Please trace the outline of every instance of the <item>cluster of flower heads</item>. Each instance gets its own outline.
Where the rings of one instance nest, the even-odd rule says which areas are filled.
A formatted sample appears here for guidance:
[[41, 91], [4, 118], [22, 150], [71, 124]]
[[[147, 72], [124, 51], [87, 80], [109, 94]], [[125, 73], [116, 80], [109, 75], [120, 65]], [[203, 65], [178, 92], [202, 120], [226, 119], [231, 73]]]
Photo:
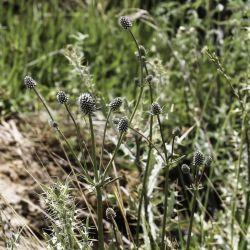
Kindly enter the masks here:
[[[200, 167], [202, 166], [206, 167], [210, 167], [212, 163], [212, 157], [209, 155], [205, 157], [203, 153], [202, 152], [197, 150], [197, 151], [194, 152], [192, 165], [196, 167]], [[181, 167], [182, 172], [185, 174], [189, 174], [190, 172], [190, 168], [187, 164], [183, 164]]]

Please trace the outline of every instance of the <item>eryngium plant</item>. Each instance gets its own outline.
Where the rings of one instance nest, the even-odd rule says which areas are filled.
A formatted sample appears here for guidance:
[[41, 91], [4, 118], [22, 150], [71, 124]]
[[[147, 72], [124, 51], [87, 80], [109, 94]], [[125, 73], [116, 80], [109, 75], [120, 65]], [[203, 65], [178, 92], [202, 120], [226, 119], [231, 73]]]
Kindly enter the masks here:
[[[88, 227], [84, 226], [80, 224], [76, 220], [76, 209], [75, 205], [74, 200], [70, 194], [70, 189], [67, 184], [64, 184], [60, 182], [55, 182], [51, 187], [45, 187], [44, 199], [47, 206], [50, 217], [53, 219], [51, 227], [52, 235], [45, 234], [46, 240], [47, 238], [48, 249], [55, 250], [68, 249], [72, 250], [79, 249], [92, 249], [92, 242], [89, 238]], [[78, 241], [77, 234], [81, 233], [81, 240]]]

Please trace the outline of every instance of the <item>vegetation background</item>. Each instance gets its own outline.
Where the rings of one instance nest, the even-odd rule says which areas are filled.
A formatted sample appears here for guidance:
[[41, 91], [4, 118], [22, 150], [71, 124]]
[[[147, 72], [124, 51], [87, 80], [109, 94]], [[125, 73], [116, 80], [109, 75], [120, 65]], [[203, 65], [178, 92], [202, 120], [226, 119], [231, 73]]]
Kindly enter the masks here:
[[[158, 95], [156, 100], [164, 106], [164, 132], [168, 137], [175, 127], [179, 127], [185, 136], [176, 149], [176, 155], [185, 157], [181, 163], [191, 164], [193, 152], [197, 149], [213, 156], [213, 164], [203, 181], [203, 188], [200, 192], [201, 211], [196, 213], [192, 245], [193, 249], [238, 249], [240, 237], [250, 238], [250, 231], [246, 197], [249, 192], [250, 177], [249, 154], [249, 139], [250, 43], [250, 2], [246, 0], [203, 0], [189, 1], [185, 0], [151, 1], [128, 0], [120, 1], [105, 0], [99, 1], [84, 1], [76, 0], [62, 1], [2, 0], [0, 6], [0, 97], [1, 141], [2, 145], [0, 149], [3, 181], [6, 177], [6, 166], [13, 166], [13, 160], [21, 156], [12, 154], [17, 146], [11, 139], [7, 140], [6, 130], [14, 131], [11, 122], [15, 121], [16, 127], [24, 137], [31, 132], [29, 139], [36, 154], [42, 153], [40, 143], [47, 144], [47, 148], [43, 150], [43, 155], [47, 152], [59, 161], [54, 154], [60, 155], [60, 165], [66, 164], [63, 152], [53, 136], [53, 131], [49, 135], [47, 121], [41, 113], [41, 105], [32, 94], [27, 93], [23, 84], [24, 75], [31, 75], [39, 84], [40, 90], [64, 126], [68, 126], [63, 117], [55, 98], [57, 91], [61, 89], [73, 96], [78, 96], [85, 88], [78, 73], [72, 66], [66, 56], [69, 45], [78, 51], [82, 64], [89, 67], [94, 87], [107, 103], [114, 97], [119, 96], [126, 97], [128, 104], [132, 103], [138, 92], [138, 87], [135, 81], [138, 69], [134, 43], [118, 25], [118, 18], [122, 15], [128, 15], [134, 18], [133, 31], [140, 44], [146, 48], [149, 70], [154, 76], [154, 87]], [[168, 229], [173, 242], [178, 241], [179, 248], [184, 247], [184, 235], [187, 229], [187, 204], [178, 195], [179, 190], [177, 185], [179, 164], [170, 171], [173, 197], [172, 222]], [[139, 185], [136, 180], [140, 171], [135, 161], [128, 160], [122, 151], [118, 160], [119, 172], [123, 173], [122, 186], [133, 194], [131, 200], [126, 196], [127, 218], [133, 231], [136, 213], [132, 204], [136, 199]], [[5, 202], [2, 218], [8, 224], [8, 216], [5, 208], [11, 206], [23, 217], [34, 232], [33, 238], [38, 237], [39, 245], [43, 245], [42, 223], [33, 224], [38, 212], [31, 218], [24, 211], [28, 201], [21, 198], [17, 203]], [[152, 204], [157, 207], [151, 211], [160, 217], [162, 197], [156, 190], [163, 188], [163, 176], [159, 171], [152, 198]], [[141, 131], [147, 131], [141, 120], [146, 114], [149, 101], [145, 100], [134, 126]], [[229, 83], [241, 94], [246, 110], [242, 113], [240, 102], [235, 96]], [[117, 223], [122, 233], [126, 234], [123, 218], [118, 209]], [[73, 129], [69, 125], [67, 133], [73, 143], [75, 139]], [[114, 207], [118, 207], [115, 197], [110, 194], [109, 201]], [[14, 227], [10, 220], [9, 227], [16, 231], [21, 230], [20, 222]], [[52, 182], [50, 178], [40, 176], [40, 183]], [[206, 53], [216, 54], [221, 64]], [[8, 177], [11, 182], [22, 180], [18, 173], [18, 179]], [[3, 182], [0, 193], [4, 193], [7, 184]], [[39, 158], [37, 168], [46, 162]], [[69, 173], [67, 166], [63, 166], [63, 172]], [[65, 175], [60, 172], [60, 178], [65, 181]], [[37, 187], [31, 192], [41, 193]], [[109, 147], [112, 151], [114, 147], [111, 140]], [[25, 171], [18, 167], [15, 172]], [[37, 184], [27, 182], [24, 186]], [[91, 238], [96, 236], [93, 228]], [[58, 178], [58, 173], [51, 170]], [[12, 194], [8, 192], [5, 199]], [[51, 158], [45, 159], [53, 163]], [[245, 244], [242, 249], [249, 247]], [[43, 135], [36, 139], [38, 134]], [[22, 144], [23, 151], [26, 146]], [[28, 214], [33, 212], [29, 209]]]

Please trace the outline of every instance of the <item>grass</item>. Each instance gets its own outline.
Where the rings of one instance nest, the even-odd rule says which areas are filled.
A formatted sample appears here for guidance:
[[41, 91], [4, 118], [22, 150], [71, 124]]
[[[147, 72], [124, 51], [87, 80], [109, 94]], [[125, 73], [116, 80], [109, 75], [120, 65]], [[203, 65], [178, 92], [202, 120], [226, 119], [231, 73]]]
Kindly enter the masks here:
[[[249, 6], [244, 1], [236, 0], [223, 5], [213, 1], [205, 4], [201, 1], [188, 2], [170, 1], [156, 4], [144, 14], [135, 9], [123, 9], [131, 4], [135, 7], [140, 6], [138, 1], [124, 1], [124, 4], [116, 5], [111, 1], [101, 2], [98, 7], [77, 2], [60, 4], [56, 1], [39, 5], [32, 1], [28, 9], [26, 0], [16, 4], [13, 0], [1, 5], [0, 10], [1, 15], [0, 44], [2, 48], [0, 64], [2, 74], [0, 83], [3, 90], [0, 111], [3, 119], [12, 115], [31, 110], [35, 111], [40, 107], [30, 94], [24, 94], [21, 78], [29, 72], [39, 83], [39, 89], [48, 102], [55, 108], [55, 92], [61, 88], [71, 96], [70, 106], [73, 118], [77, 113], [72, 100], [78, 98], [79, 92], [90, 92], [96, 98], [100, 112], [105, 120], [104, 138], [108, 132], [113, 135], [115, 147], [110, 151], [104, 140], [100, 148], [95, 146], [96, 140], [91, 115], [89, 120], [92, 143], [92, 159], [83, 165], [88, 167], [88, 180], [94, 176], [90, 168], [92, 160], [94, 164], [95, 180], [88, 183], [98, 192], [98, 215], [99, 249], [104, 247], [103, 240], [106, 244], [134, 246], [144, 249], [214, 249], [247, 249], [249, 232], [249, 187], [249, 83]], [[119, 172], [117, 176], [112, 175], [112, 169], [124, 169], [137, 172], [138, 186], [131, 192], [127, 202], [123, 201]], [[182, 173], [181, 166], [187, 163], [194, 172], [192, 164], [193, 153], [198, 149], [206, 155], [212, 154], [213, 162], [210, 167], [195, 171], [196, 179]], [[122, 219], [113, 218], [111, 222], [112, 234], [106, 234], [107, 227], [102, 227], [103, 215], [105, 205], [116, 208], [122, 215]], [[117, 17], [122, 13], [139, 15], [138, 20], [134, 22], [132, 32], [124, 32], [117, 23]], [[118, 135], [113, 130], [112, 117], [129, 116], [129, 132]], [[106, 104], [115, 96], [125, 97], [122, 110], [110, 115]], [[151, 105], [155, 100], [163, 107], [163, 112], [154, 120], [150, 114]], [[88, 224], [95, 225], [91, 218], [82, 231], [70, 225], [71, 234], [83, 232], [89, 242]], [[78, 236], [60, 244], [69, 245], [77, 250], [83, 236]], [[69, 158], [75, 157], [79, 161], [78, 155], [73, 152], [78, 148], [65, 141], [73, 153], [69, 154]], [[139, 47], [141, 43], [146, 49], [146, 63], [142, 60]], [[177, 127], [181, 127], [181, 135], [173, 139], [172, 130]], [[153, 80], [150, 85], [144, 81], [147, 74], [152, 74]], [[78, 140], [80, 136], [77, 126], [80, 120], [73, 120]], [[52, 235], [60, 239], [56, 226]], [[139, 76], [140, 87], [134, 83], [134, 78]], [[129, 220], [130, 216], [138, 223], [137, 228]], [[103, 156], [108, 152], [110, 157], [106, 163]], [[137, 48], [140, 61], [134, 54]], [[122, 230], [122, 224], [126, 225], [126, 230]], [[140, 205], [135, 201], [140, 197]], [[136, 236], [130, 231], [137, 231]], [[101, 159], [97, 157], [101, 151]], [[70, 222], [62, 222], [64, 226]], [[102, 166], [105, 172], [100, 172]], [[110, 185], [115, 191], [110, 191]]]

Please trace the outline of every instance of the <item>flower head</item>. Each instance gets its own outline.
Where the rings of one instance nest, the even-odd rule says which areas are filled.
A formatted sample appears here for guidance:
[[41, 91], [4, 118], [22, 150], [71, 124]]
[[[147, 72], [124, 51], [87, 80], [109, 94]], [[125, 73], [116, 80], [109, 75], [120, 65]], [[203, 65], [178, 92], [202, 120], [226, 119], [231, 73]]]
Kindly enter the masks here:
[[129, 17], [125, 16], [123, 16], [119, 18], [119, 22], [122, 28], [123, 27], [124, 29], [128, 29], [132, 27], [132, 23]]
[[121, 106], [123, 102], [121, 98], [119, 97], [116, 98], [110, 102], [109, 106], [111, 110], [111, 111], [115, 111], [119, 109]]
[[194, 153], [193, 160], [193, 165], [196, 166], [200, 166], [204, 164], [204, 162], [205, 158], [203, 153], [199, 151], [197, 151]]
[[88, 93], [84, 93], [80, 95], [78, 99], [79, 106], [81, 111], [86, 115], [91, 115], [95, 110], [96, 112], [96, 103], [94, 98]]
[[111, 208], [110, 207], [106, 209], [106, 215], [107, 219], [111, 220], [113, 220], [111, 219], [116, 217], [116, 215], [115, 211]]
[[125, 115], [124, 117], [120, 118], [119, 122], [118, 123], [117, 128], [120, 133], [124, 133], [127, 132], [129, 124], [128, 119]]
[[25, 76], [24, 79], [24, 83], [27, 88], [31, 89], [35, 88], [37, 84], [36, 83], [36, 82], [33, 78], [29, 76]]
[[154, 115], [158, 115], [162, 113], [162, 109], [159, 104], [155, 102], [156, 103], [152, 103], [151, 108], [151, 114]]
[[69, 98], [68, 97], [65, 93], [66, 92], [60, 91], [59, 90], [56, 96], [59, 103], [63, 104], [67, 103]]

